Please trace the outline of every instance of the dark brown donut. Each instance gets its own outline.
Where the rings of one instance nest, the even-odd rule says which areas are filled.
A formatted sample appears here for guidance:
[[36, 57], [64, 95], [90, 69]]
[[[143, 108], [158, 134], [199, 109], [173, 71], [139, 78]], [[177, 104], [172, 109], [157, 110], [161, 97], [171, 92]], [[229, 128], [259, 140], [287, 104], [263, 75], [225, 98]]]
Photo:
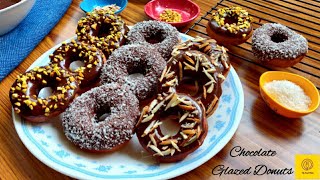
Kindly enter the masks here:
[[[85, 44], [85, 43], [73, 40], [68, 43], [64, 43], [58, 48], [49, 56], [51, 60], [50, 64], [58, 64], [59, 67], [68, 71], [75, 76], [79, 80], [81, 92], [83, 92], [99, 84], [101, 70], [106, 59], [103, 53], [98, 49], [96, 47]], [[75, 71], [71, 71], [70, 66], [73, 61], [82, 61], [85, 66], [77, 68]]]
[[252, 39], [252, 49], [254, 56], [264, 64], [266, 65], [278, 67], [283, 67], [283, 68], [292, 66], [297, 63], [301, 61], [303, 57], [307, 54], [308, 50], [308, 41], [301, 35], [297, 33], [285, 26], [280, 24], [274, 23], [267, 23], [256, 29], [254, 33]]
[[84, 150], [95, 152], [108, 152], [113, 151], [121, 147], [132, 138], [139, 113], [139, 103], [136, 97], [126, 88], [117, 84], [113, 83], [94, 88], [84, 93], [80, 96], [76, 98], [74, 102], [70, 104], [69, 108], [63, 114], [62, 123], [65, 134], [68, 139], [77, 146]]
[[202, 102], [206, 110], [206, 114], [210, 115], [212, 111], [218, 102], [218, 100], [222, 93], [221, 84], [225, 78], [222, 73], [220, 69], [211, 64], [209, 56], [201, 52], [193, 50], [188, 51], [181, 51], [179, 54], [175, 55], [164, 70], [159, 80], [160, 84], [159, 91], [162, 92], [167, 92], [173, 89], [177, 92], [186, 94], [193, 98]]
[[180, 41], [179, 34], [178, 30], [174, 27], [169, 24], [163, 22], [148, 20], [150, 21], [145, 21], [136, 23], [131, 29], [128, 34], [128, 40], [130, 44], [143, 44], [147, 46], [148, 47], [154, 47], [167, 61], [170, 57], [170, 55], [173, 48]]
[[210, 61], [216, 68], [220, 69], [220, 70], [224, 76], [227, 76], [231, 66], [230, 63], [229, 57], [227, 53], [227, 49], [225, 47], [218, 45], [214, 39], [208, 39], [201, 37], [197, 36], [197, 37], [184, 42], [179, 44], [175, 46], [173, 51], [172, 54], [173, 57], [178, 54], [179, 54], [180, 51], [183, 51], [196, 50], [206, 54], [210, 57]]
[[[137, 136], [141, 145], [159, 161], [162, 162], [173, 162], [180, 161], [201, 146], [207, 134], [208, 127], [203, 106], [198, 104], [198, 103], [188, 96], [171, 92], [163, 93], [158, 98], [153, 100], [149, 105], [143, 108], [136, 130]], [[174, 121], [180, 126], [178, 134], [166, 134], [162, 132], [160, 126], [164, 121]]]
[[92, 12], [87, 13], [85, 18], [84, 16], [79, 20], [76, 32], [78, 41], [82, 41], [88, 44], [91, 44], [102, 50], [106, 57], [106, 58], [116, 49], [122, 45], [126, 43], [126, 35], [129, 30], [125, 23], [120, 16], [115, 15], [114, 12], [101, 9], [97, 9]]
[[253, 29], [251, 23], [252, 19], [249, 15], [247, 11], [242, 9], [241, 7], [225, 7], [219, 9], [213, 16], [211, 20], [208, 22], [206, 30], [208, 34], [211, 38], [216, 39], [219, 44], [226, 45], [238, 45], [243, 43], [247, 41], [251, 37]]
[[[50, 119], [50, 118], [58, 115], [66, 109], [73, 99], [78, 90], [78, 83], [75, 78], [67, 71], [61, 68], [56, 65], [51, 65], [53, 66], [37, 67], [23, 74], [20, 74], [12, 86], [9, 94], [12, 105], [16, 113], [20, 114], [24, 119], [35, 122], [42, 122]], [[43, 98], [38, 97], [39, 91], [45, 87], [51, 87], [53, 91], [49, 97]]]
[[[132, 45], [125, 45], [114, 51], [105, 64], [101, 74], [102, 83], [109, 83], [116, 82], [120, 84], [126, 84], [130, 86], [130, 88], [138, 98], [140, 100], [144, 100], [153, 96], [156, 92], [159, 78], [166, 64], [165, 60], [161, 56], [154, 48], [148, 47], [141, 45], [136, 44]], [[139, 73], [144, 75], [133, 78], [129, 75]]]
[[159, 92], [167, 92], [172, 88], [179, 93], [187, 94], [193, 98], [202, 102], [206, 110], [206, 115], [209, 116], [213, 113], [217, 106], [220, 97], [222, 93], [221, 85], [223, 82], [231, 67], [228, 55], [225, 48], [216, 44], [214, 40], [198, 37], [196, 38], [177, 45], [172, 52], [172, 56], [163, 72], [159, 80], [160, 81]]

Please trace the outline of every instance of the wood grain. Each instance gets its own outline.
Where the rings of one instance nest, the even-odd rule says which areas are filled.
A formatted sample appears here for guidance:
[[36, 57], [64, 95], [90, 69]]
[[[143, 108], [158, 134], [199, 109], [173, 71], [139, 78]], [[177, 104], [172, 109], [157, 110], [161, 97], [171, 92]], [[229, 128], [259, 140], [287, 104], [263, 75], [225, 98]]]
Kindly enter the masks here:
[[[218, 165], [224, 165], [233, 168], [243, 169], [250, 167], [254, 167], [259, 164], [264, 164], [271, 168], [294, 168], [294, 158], [295, 154], [305, 154], [320, 153], [320, 113], [319, 109], [315, 112], [300, 119], [287, 119], [277, 115], [272, 112], [263, 101], [259, 94], [258, 80], [260, 75], [268, 69], [234, 56], [231, 56], [232, 65], [236, 70], [241, 80], [245, 96], [245, 104], [244, 111], [240, 125], [234, 136], [226, 146], [214, 157], [196, 169], [176, 178], [178, 179], [215, 179], [219, 176], [213, 176], [211, 172], [214, 167]], [[20, 140], [14, 128], [11, 116], [11, 105], [8, 96], [9, 89], [18, 74], [23, 72], [42, 54], [57, 44], [68, 38], [74, 36], [74, 32], [78, 21], [84, 14], [79, 7], [80, 0], [74, 0], [68, 11], [56, 26], [20, 65], [0, 83], [0, 95], [1, 99], [0, 104], [0, 140], [1, 144], [0, 149], [0, 179], [72, 179], [57, 172], [48, 167], [35, 158], [24, 146]], [[310, 43], [313, 49], [320, 50], [319, 41], [319, 32], [307, 27], [319, 28], [319, 25], [299, 20], [295, 17], [283, 15], [283, 18], [299, 23], [303, 23], [306, 27], [302, 27], [273, 17], [266, 17], [264, 13], [250, 11], [257, 16], [265, 16], [267, 20], [280, 21], [299, 30], [315, 35], [306, 38], [318, 43]], [[129, 0], [128, 6], [121, 14], [123, 18], [130, 26], [137, 22], [148, 19], [144, 13], [143, 8], [147, 0]], [[229, 154], [232, 148], [239, 145], [248, 150], [271, 149], [277, 152], [277, 155], [273, 157], [231, 157]], [[288, 7], [292, 6], [293, 1], [289, 0], [277, 1], [266, 1], [258, 0], [257, 3], [265, 5], [267, 8], [257, 7], [249, 1], [236, 1], [239, 3], [255, 8], [260, 8], [260, 11], [274, 13], [270, 8], [275, 8], [278, 4], [282, 4]], [[308, 8], [297, 9], [319, 17], [320, 13], [319, 8], [315, 8], [316, 1], [310, 1], [308, 4], [299, 1], [295, 2]], [[207, 0], [193, 0], [201, 7], [201, 16], [205, 14], [212, 6], [216, 5], [217, 1]], [[230, 47], [230, 51], [242, 57], [252, 59], [252, 55], [249, 51], [236, 47]], [[240, 176], [224, 175], [220, 178], [227, 179], [254, 179], [257, 177], [251, 176]], [[314, 68], [307, 67], [302, 64], [298, 64], [299, 68], [305, 69], [309, 72], [315, 74], [319, 74], [319, 70]], [[318, 79], [294, 69], [288, 70], [304, 75], [316, 83], [320, 83]], [[261, 178], [272, 178], [291, 179], [295, 176], [275, 176], [269, 175]], [[307, 16], [290, 9], [286, 8], [282, 8], [278, 11], [289, 11], [300, 17]], [[308, 58], [303, 60], [310, 62], [316, 67], [320, 67], [319, 61]], [[309, 53], [309, 56], [319, 59], [318, 54], [313, 51]], [[245, 49], [250, 49], [250, 44], [240, 45]], [[179, 30], [182, 32], [186, 31], [191, 25]], [[320, 19], [312, 16], [310, 20], [318, 21]], [[232, 1], [227, 1], [226, 5], [234, 3]], [[202, 27], [197, 30], [205, 32]], [[197, 35], [197, 33], [192, 32], [191, 35]], [[312, 9], [317, 12], [315, 13], [311, 12]], [[260, 24], [254, 24], [256, 28]]]

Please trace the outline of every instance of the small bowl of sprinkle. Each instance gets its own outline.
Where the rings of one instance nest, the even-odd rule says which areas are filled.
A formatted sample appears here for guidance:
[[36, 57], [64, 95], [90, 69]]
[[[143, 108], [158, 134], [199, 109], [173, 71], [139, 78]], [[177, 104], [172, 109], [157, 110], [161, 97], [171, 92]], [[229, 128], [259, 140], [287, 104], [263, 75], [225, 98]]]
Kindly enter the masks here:
[[176, 27], [180, 27], [185, 26], [195, 19], [200, 13], [200, 9], [198, 5], [190, 0], [152, 0], [146, 4], [144, 10], [147, 16], [154, 20], [162, 21], [170, 24]]
[[128, 3], [128, 0], [83, 0], [80, 4], [80, 8], [85, 12], [91, 12], [96, 9], [102, 9], [107, 10], [114, 11], [115, 14], [118, 14], [124, 10]]
[[269, 107], [277, 113], [283, 116], [290, 118], [299, 118], [312, 112], [316, 110], [319, 106], [320, 101], [319, 94], [318, 90], [312, 82], [305, 78], [299, 75], [291, 73], [280, 71], [270, 71], [263, 73], [260, 77], [259, 83], [260, 89], [260, 93], [262, 97]]

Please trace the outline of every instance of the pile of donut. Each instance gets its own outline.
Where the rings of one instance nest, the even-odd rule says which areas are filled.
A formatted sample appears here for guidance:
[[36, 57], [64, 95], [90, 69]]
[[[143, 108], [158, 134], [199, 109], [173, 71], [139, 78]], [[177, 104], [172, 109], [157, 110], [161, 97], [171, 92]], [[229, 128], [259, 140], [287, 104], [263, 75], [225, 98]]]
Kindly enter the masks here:
[[[215, 110], [222, 92], [221, 85], [230, 70], [230, 64], [226, 49], [222, 46], [218, 45], [215, 40], [198, 37], [184, 42], [180, 42], [180, 36], [176, 28], [166, 23], [155, 21], [145, 21], [137, 23], [129, 30], [124, 21], [112, 12], [100, 9], [89, 13], [79, 20], [76, 32], [77, 38], [62, 44], [49, 56], [50, 60], [49, 65], [35, 68], [18, 76], [11, 88], [9, 95], [14, 111], [27, 120], [33, 122], [45, 122], [62, 113], [62, 126], [67, 139], [82, 149], [91, 152], [109, 152], [114, 151], [125, 145], [136, 134], [141, 145], [160, 162], [175, 162], [183, 159], [202, 144], [207, 134], [208, 128], [207, 117], [211, 115]], [[165, 121], [172, 121], [179, 128], [178, 132], [171, 134], [161, 130], [161, 124]], [[52, 93], [45, 97], [40, 96], [39, 92], [46, 87], [51, 87]], [[80, 61], [81, 66], [73, 67], [72, 62]]]
[[[77, 38], [70, 42], [64, 43], [51, 54], [49, 66], [37, 67], [19, 76], [11, 87], [9, 95], [14, 111], [27, 120], [34, 122], [42, 122], [47, 121], [62, 113], [62, 124], [66, 138], [82, 149], [93, 152], [108, 152], [117, 150], [123, 146], [136, 134], [141, 145], [160, 162], [173, 162], [181, 160], [202, 145], [208, 130], [207, 117], [213, 114], [216, 108], [222, 92], [221, 86], [230, 69], [230, 63], [226, 48], [217, 44], [227, 45], [236, 45], [245, 42], [252, 34], [251, 18], [246, 11], [238, 7], [228, 7], [217, 10], [207, 27], [208, 35], [215, 39], [208, 39], [197, 37], [184, 42], [180, 42], [179, 33], [176, 28], [166, 23], [155, 21], [145, 21], [137, 23], [129, 30], [122, 18], [110, 11], [99, 9], [95, 10], [79, 20], [76, 32]], [[307, 52], [307, 42], [305, 38], [284, 26], [279, 24], [266, 24], [254, 31], [252, 40], [254, 55], [269, 64], [284, 67], [300, 61]], [[171, 121], [179, 127], [179, 131], [173, 134], [162, 131], [162, 124], [167, 121]], [[44, 97], [39, 96], [40, 89], [50, 87], [52, 91], [51, 95]], [[80, 61], [82, 65], [75, 68], [71, 66], [74, 61]]]

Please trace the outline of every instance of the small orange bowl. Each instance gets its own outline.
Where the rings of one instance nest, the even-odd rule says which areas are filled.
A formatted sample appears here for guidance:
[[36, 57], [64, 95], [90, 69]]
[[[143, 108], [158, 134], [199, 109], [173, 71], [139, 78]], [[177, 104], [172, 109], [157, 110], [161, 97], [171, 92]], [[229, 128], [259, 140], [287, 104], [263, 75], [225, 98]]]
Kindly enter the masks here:
[[[283, 116], [290, 118], [299, 118], [312, 112], [316, 110], [319, 106], [320, 101], [319, 92], [313, 83], [307, 79], [299, 75], [291, 73], [280, 71], [270, 71], [263, 73], [260, 77], [259, 83], [260, 89], [260, 93], [262, 97], [269, 107], [277, 113]], [[275, 80], [287, 80], [299, 85], [310, 98], [312, 102], [311, 103], [308, 110], [306, 111], [299, 111], [287, 108], [278, 102], [272, 97], [271, 97], [265, 89], [264, 86], [267, 83], [272, 81]]]

